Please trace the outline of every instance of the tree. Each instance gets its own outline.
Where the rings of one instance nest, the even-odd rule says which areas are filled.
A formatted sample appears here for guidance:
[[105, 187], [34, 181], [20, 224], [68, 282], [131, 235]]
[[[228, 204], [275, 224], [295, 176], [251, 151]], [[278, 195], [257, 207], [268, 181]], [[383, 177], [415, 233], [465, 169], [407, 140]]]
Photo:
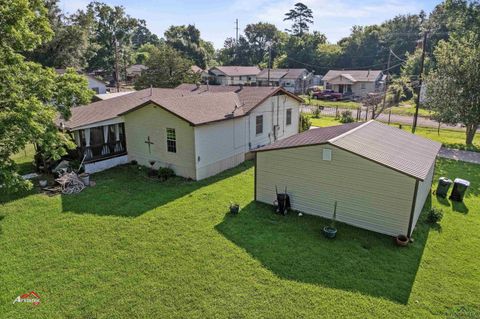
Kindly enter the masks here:
[[86, 13], [80, 13], [92, 18], [93, 22], [91, 41], [91, 49], [94, 53], [88, 60], [88, 71], [99, 70], [103, 70], [104, 74], [110, 75], [114, 78], [116, 83], [121, 80], [115, 74], [120, 74], [122, 63], [124, 68], [130, 63], [131, 49], [131, 40], [135, 31], [139, 26], [139, 20], [131, 17], [125, 13], [125, 9], [121, 6], [111, 7], [103, 3], [97, 2], [93, 2], [88, 5]]
[[177, 86], [182, 83], [193, 83], [195, 80], [190, 70], [193, 62], [190, 60], [185, 58], [176, 50], [169, 46], [164, 44], [159, 47], [152, 50], [148, 59], [146, 62], [148, 69], [142, 72], [142, 74], [135, 83], [135, 89], [143, 89], [151, 86], [169, 88]]
[[276, 59], [274, 63], [277, 67], [290, 68], [304, 68], [318, 70], [321, 66], [316, 63], [317, 57], [317, 51], [320, 46], [326, 43], [326, 39], [325, 35], [316, 31], [312, 33], [306, 33], [301, 36], [290, 36], [282, 48], [284, 53]]
[[480, 78], [480, 40], [479, 35], [474, 32], [470, 31], [460, 35], [452, 35], [448, 41], [442, 40], [439, 42], [434, 52], [434, 56], [436, 61], [436, 68], [426, 79], [426, 104], [430, 109], [434, 111], [434, 117], [439, 121], [444, 123], [453, 124], [462, 123], [466, 128], [466, 145], [472, 145], [474, 137], [480, 123], [480, 83], [478, 79]]
[[281, 32], [276, 27], [276, 26], [270, 23], [259, 22], [254, 24], [248, 24], [244, 31], [246, 39], [249, 44], [250, 57], [252, 65], [257, 65], [268, 61], [269, 57], [269, 51], [271, 48], [272, 60], [276, 57], [282, 37]]
[[185, 58], [191, 59], [197, 65], [202, 68], [207, 67], [208, 61], [213, 58], [214, 51], [212, 51], [214, 45], [207, 45], [207, 42], [201, 39], [199, 30], [193, 25], [183, 25], [179, 26], [169, 26], [171, 27], [164, 32], [166, 43], [179, 52], [183, 54]]
[[14, 0], [0, 6], [0, 74], [0, 184], [3, 190], [11, 191], [30, 187], [31, 183], [22, 179], [17, 172], [15, 163], [10, 157], [24, 148], [27, 143], [34, 143], [42, 149], [43, 155], [56, 159], [65, 152], [65, 146], [71, 146], [72, 142], [68, 140], [64, 134], [56, 128], [54, 121], [59, 111], [67, 119], [69, 115], [69, 107], [86, 102], [91, 98], [93, 92], [87, 88], [87, 81], [71, 69], [65, 78], [61, 78], [51, 69], [45, 68], [35, 62], [27, 62], [19, 52], [30, 51], [50, 40], [53, 35], [48, 18], [48, 11], [45, 7], [43, 1]]
[[295, 4], [294, 8], [289, 11], [285, 15], [284, 21], [290, 20], [293, 22], [291, 30], [286, 30], [296, 36], [301, 36], [309, 31], [309, 24], [313, 24], [313, 14], [312, 10], [302, 3], [299, 2]]
[[51, 27], [54, 34], [53, 38], [30, 52], [23, 52], [27, 59], [37, 62], [45, 66], [60, 68], [65, 68], [70, 67], [81, 68], [86, 65], [87, 55], [89, 44], [88, 26], [85, 25], [82, 20], [77, 20], [75, 14], [68, 17], [62, 14], [58, 6], [58, 0], [48, 0], [44, 2], [48, 12], [48, 16]]
[[147, 44], [158, 45], [160, 44], [160, 40], [157, 35], [153, 34], [146, 26], [146, 24], [145, 20], [138, 20], [138, 25], [135, 30], [133, 34], [131, 42], [134, 49], [136, 50], [142, 46], [143, 45]]

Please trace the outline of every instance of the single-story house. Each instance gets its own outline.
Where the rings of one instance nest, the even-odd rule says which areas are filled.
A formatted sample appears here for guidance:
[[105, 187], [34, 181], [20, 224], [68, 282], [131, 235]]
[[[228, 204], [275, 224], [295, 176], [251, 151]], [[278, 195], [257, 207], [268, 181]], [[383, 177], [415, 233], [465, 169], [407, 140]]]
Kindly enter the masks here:
[[297, 94], [305, 93], [306, 89], [312, 85], [313, 85], [313, 74], [306, 69], [263, 69], [257, 76], [257, 86], [281, 86], [290, 92]]
[[326, 89], [330, 89], [340, 93], [349, 93], [359, 97], [365, 97], [368, 93], [379, 92], [383, 91], [383, 88], [385, 76], [381, 70], [331, 70], [323, 77], [324, 87]]
[[202, 86], [185, 84], [173, 89], [150, 88], [83, 106], [72, 108], [70, 120], [57, 119], [57, 125], [71, 132], [78, 147], [79, 152], [86, 162], [85, 168], [87, 172], [99, 171], [134, 160], [142, 165], [149, 166], [150, 161], [155, 161], [154, 167], [171, 167], [177, 175], [198, 180], [211, 176], [241, 163], [252, 150], [298, 133], [299, 106], [301, 99], [279, 87]]
[[343, 125], [313, 129], [290, 137], [256, 150], [255, 187], [255, 200], [271, 204], [275, 198], [275, 185], [281, 190], [287, 187], [292, 209], [331, 219], [335, 203], [337, 201], [337, 220], [354, 226], [389, 235], [411, 235], [431, 188], [437, 154], [442, 144], [372, 120], [373, 121]]
[[[80, 71], [76, 71], [80, 74], [84, 75], [88, 82], [88, 88], [93, 90], [97, 94], [105, 94], [107, 91], [106, 83], [98, 79], [92, 75], [87, 74]], [[61, 75], [65, 73], [67, 69], [55, 69], [56, 73]]]
[[223, 85], [255, 85], [257, 81], [256, 76], [262, 71], [256, 66], [219, 66], [210, 68], [208, 72], [210, 78], [214, 84]]
[[126, 76], [126, 80], [130, 82], [133, 81], [141, 75], [144, 70], [148, 69], [148, 67], [142, 64], [135, 64], [130, 66], [125, 69]]

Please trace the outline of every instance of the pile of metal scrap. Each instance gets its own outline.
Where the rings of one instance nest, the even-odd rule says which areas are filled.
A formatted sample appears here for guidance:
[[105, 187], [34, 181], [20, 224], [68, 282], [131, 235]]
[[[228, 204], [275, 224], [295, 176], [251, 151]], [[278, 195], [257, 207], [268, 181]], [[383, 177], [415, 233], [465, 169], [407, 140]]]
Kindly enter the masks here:
[[75, 172], [71, 172], [69, 173], [65, 173], [54, 181], [60, 184], [62, 194], [73, 194], [81, 192], [85, 187], [85, 185]]

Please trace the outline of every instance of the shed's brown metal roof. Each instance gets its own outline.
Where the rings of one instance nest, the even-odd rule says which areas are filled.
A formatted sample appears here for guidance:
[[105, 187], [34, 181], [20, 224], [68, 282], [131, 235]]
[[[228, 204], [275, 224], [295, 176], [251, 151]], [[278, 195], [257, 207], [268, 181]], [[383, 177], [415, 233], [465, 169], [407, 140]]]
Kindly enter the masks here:
[[397, 171], [420, 180], [424, 180], [427, 176], [439, 150], [442, 144], [431, 140], [373, 120], [365, 123], [353, 123], [337, 126], [313, 129], [274, 143], [268, 146], [258, 149], [257, 151], [268, 151], [280, 149], [323, 144], [330, 144]]

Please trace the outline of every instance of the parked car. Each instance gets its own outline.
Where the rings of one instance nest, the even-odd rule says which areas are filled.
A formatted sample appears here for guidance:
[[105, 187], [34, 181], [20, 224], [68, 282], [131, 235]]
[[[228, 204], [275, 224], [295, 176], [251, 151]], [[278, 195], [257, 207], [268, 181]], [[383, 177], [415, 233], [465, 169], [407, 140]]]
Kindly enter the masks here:
[[329, 89], [318, 92], [314, 92], [312, 96], [316, 99], [329, 100], [337, 101], [338, 100], [342, 100], [343, 98], [343, 94], [341, 93], [336, 92], [332, 90], [327, 90]]

